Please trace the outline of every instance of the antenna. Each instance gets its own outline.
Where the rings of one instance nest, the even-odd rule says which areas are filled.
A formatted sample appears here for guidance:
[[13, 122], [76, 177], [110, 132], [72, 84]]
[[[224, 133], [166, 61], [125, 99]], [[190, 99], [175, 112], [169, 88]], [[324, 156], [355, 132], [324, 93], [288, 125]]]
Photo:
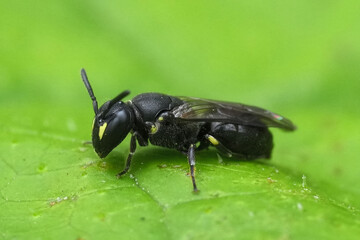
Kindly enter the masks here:
[[93, 106], [95, 114], [96, 116], [98, 112], [98, 104], [96, 98], [94, 94], [91, 86], [88, 80], [87, 75], [85, 71], [85, 69], [81, 69], [81, 73], [82, 79], [89, 94], [93, 102]]
[[111, 106], [117, 102], [120, 101], [125, 97], [130, 94], [130, 91], [128, 90], [126, 90], [124, 91], [117, 96], [113, 99], [111, 100], [110, 105]]

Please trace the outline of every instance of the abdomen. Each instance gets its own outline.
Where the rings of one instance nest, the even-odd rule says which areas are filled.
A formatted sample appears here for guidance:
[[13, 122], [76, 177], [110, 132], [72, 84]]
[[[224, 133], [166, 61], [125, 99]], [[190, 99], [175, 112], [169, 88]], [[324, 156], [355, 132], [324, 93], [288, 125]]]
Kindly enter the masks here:
[[221, 145], [227, 149], [232, 153], [242, 158], [248, 159], [265, 158], [270, 158], [273, 146], [273, 140], [271, 132], [266, 128], [265, 128], [224, 123], [211, 123], [211, 130], [209, 134], [215, 138]]

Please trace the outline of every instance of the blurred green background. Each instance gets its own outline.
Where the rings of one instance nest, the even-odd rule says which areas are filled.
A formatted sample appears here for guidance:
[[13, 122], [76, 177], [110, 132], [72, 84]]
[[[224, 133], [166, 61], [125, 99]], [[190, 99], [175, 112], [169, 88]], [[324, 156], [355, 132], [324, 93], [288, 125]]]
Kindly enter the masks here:
[[[359, 94], [360, 86], [360, 5], [359, 1], [166, 1], [34, 1], [3, 0], [0, 5], [0, 163], [0, 238], [7, 239], [91, 239], [120, 237], [166, 239], [274, 239], [333, 238], [356, 239], [360, 232]], [[293, 133], [287, 133], [274, 129], [275, 147], [272, 161], [240, 162], [235, 159], [220, 159], [213, 150], [197, 154], [197, 180], [201, 192], [197, 195], [192, 194], [186, 158], [174, 151], [151, 147], [138, 149], [130, 174], [118, 181], [114, 176], [123, 166], [128, 150], [128, 138], [104, 160], [99, 160], [90, 146], [81, 143], [90, 139], [93, 114], [91, 102], [80, 78], [80, 70], [84, 66], [100, 104], [128, 88], [134, 95], [149, 91], [239, 102], [255, 105], [280, 113], [294, 121], [299, 129]]]

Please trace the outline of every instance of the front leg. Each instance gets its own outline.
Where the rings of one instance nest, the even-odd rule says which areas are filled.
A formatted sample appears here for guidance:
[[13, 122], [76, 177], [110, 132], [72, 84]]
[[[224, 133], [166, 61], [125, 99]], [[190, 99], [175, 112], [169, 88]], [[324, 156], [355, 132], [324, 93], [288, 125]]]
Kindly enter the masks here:
[[121, 178], [120, 177], [128, 172], [131, 164], [131, 161], [136, 149], [136, 138], [137, 134], [136, 132], [132, 135], [130, 143], [130, 152], [128, 156], [124, 170], [117, 174], [117, 178]]
[[198, 192], [197, 185], [196, 187], [195, 174], [195, 144], [191, 144], [188, 150], [187, 156], [190, 167], [190, 172], [192, 180], [193, 186], [193, 190], [194, 192]]

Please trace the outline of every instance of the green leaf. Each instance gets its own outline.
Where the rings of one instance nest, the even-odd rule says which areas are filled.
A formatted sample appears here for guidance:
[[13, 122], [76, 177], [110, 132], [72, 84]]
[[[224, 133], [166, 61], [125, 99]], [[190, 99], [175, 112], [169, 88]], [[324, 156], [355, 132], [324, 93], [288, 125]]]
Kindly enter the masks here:
[[[189, 2], [174, 3], [163, 1], [150, 4], [142, 1], [100, 2], [93, 1], [29, 2], [12, 1], [2, 5], [0, 13], [0, 81], [0, 239], [126, 239], [357, 239], [360, 234], [360, 162], [358, 158], [360, 110], [358, 104], [358, 90], [360, 86], [360, 40], [358, 1], [333, 2], [236, 2]], [[84, 142], [90, 140], [93, 115], [91, 101], [80, 78], [81, 67], [86, 68], [89, 78], [100, 104], [127, 88], [133, 91], [131, 97], [144, 92], [154, 91], [177, 95], [191, 96], [247, 103], [275, 111], [293, 120], [298, 127], [296, 132], [288, 133], [273, 129], [275, 146], [272, 160], [246, 161], [222, 157], [213, 149], [196, 153], [196, 178], [200, 193], [193, 194], [186, 156], [174, 150], [151, 146], [144, 148], [138, 147], [129, 173], [120, 179], [114, 177], [124, 166], [129, 149], [128, 138], [105, 159], [99, 159], [92, 147]]]

